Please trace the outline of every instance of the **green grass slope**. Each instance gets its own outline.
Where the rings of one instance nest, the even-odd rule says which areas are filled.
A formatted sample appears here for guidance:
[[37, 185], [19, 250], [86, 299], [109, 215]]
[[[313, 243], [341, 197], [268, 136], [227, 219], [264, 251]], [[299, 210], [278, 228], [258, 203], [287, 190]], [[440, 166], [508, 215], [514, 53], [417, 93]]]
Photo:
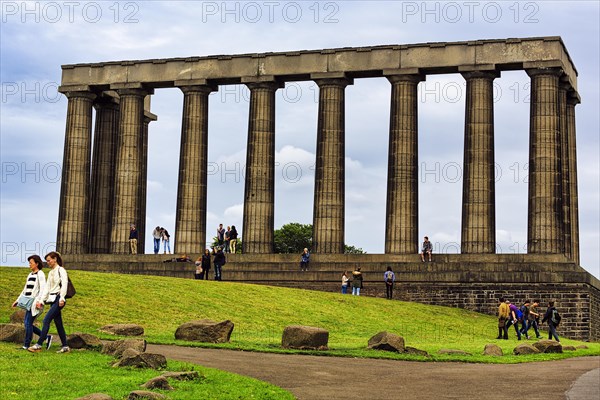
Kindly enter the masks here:
[[[329, 351], [317, 353], [330, 355], [424, 360], [422, 357], [367, 350], [367, 341], [373, 335], [384, 330], [404, 336], [406, 345], [428, 351], [434, 361], [451, 360], [474, 362], [509, 363], [600, 354], [600, 343], [587, 343], [590, 349], [571, 352], [516, 357], [512, 355], [513, 348], [519, 344], [512, 329], [509, 341], [495, 340], [497, 333], [497, 318], [461, 309], [313, 291], [226, 282], [220, 282], [147, 276], [97, 273], [69, 270], [78, 294], [68, 301], [63, 313], [67, 333], [88, 332], [109, 339], [110, 335], [100, 334], [97, 329], [106, 324], [137, 323], [145, 327], [145, 338], [152, 343], [187, 345], [276, 352], [291, 352], [280, 349], [281, 335], [286, 325], [307, 325], [320, 327], [329, 330]], [[177, 341], [173, 333], [181, 323], [205, 318], [217, 321], [228, 319], [235, 323], [230, 344], [214, 345]], [[20, 268], [0, 268], [0, 299], [4, 306], [0, 315], [0, 322], [7, 322], [12, 311], [9, 307], [21, 290], [28, 270]], [[495, 343], [503, 348], [505, 357], [481, 356], [485, 343]], [[473, 356], [444, 356], [435, 354], [442, 348], [458, 349], [470, 352]], [[579, 345], [577, 341], [562, 339], [563, 344]]]

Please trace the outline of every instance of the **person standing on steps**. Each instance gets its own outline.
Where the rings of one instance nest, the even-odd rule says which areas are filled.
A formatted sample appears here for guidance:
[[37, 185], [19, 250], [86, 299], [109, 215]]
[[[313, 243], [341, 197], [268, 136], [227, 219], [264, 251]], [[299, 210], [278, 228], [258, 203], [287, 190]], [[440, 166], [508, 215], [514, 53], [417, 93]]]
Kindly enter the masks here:
[[386, 271], [384, 274], [384, 280], [386, 288], [386, 299], [387, 299], [391, 300], [393, 296], [393, 289], [395, 281], [395, 275], [393, 271], [392, 270], [391, 266], [388, 266]]
[[131, 254], [137, 254], [138, 230], [137, 232], [135, 225], [132, 224], [130, 227], [129, 240]]
[[307, 271], [309, 266], [310, 256], [310, 254], [307, 248], [304, 248], [303, 252], [301, 255], [301, 260], [300, 265], [301, 271]]
[[363, 276], [361, 272], [361, 268], [360, 267], [356, 267], [352, 274], [353, 278], [352, 283], [352, 295], [360, 296], [360, 290], [362, 289], [363, 285]]
[[156, 226], [152, 233], [153, 238], [154, 242], [154, 254], [158, 254], [159, 253], [162, 234], [160, 226]]

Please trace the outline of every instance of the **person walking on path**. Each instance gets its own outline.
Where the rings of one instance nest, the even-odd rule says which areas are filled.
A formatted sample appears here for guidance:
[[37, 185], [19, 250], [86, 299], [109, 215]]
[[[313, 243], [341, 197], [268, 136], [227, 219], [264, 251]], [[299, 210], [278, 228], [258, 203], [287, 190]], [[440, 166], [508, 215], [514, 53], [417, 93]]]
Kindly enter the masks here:
[[209, 278], [209, 272], [211, 268], [211, 257], [209, 249], [205, 249], [205, 251], [201, 259], [201, 264], [203, 272], [202, 271], [200, 279], [208, 280]]
[[395, 275], [393, 271], [392, 270], [391, 266], [388, 266], [386, 271], [384, 274], [384, 279], [386, 290], [386, 299], [390, 299], [391, 300], [393, 296], [393, 289], [395, 281]]
[[556, 329], [560, 323], [561, 319], [560, 315], [556, 309], [554, 301], [548, 301], [548, 307], [544, 316], [542, 320], [542, 324], [547, 321], [548, 323], [548, 332], [549, 336], [548, 338], [550, 341], [553, 337], [557, 342], [560, 342], [559, 338], [557, 334]]
[[[43, 268], [43, 263], [39, 255], [35, 254], [28, 257], [30, 273], [28, 274], [26, 282], [20, 296], [24, 296], [30, 299], [29, 308], [25, 309], [24, 325], [25, 333], [24, 343], [22, 348], [26, 350], [30, 347], [34, 332], [37, 336], [41, 336], [42, 332], [38, 327], [34, 326], [34, 322], [36, 318], [43, 310], [43, 308], [37, 308], [35, 303], [41, 303], [40, 296], [46, 285], [46, 279], [45, 274], [41, 271]], [[12, 304], [13, 308], [17, 307], [18, 299]], [[48, 336], [47, 345], [51, 342], [51, 336]]]
[[160, 244], [162, 236], [161, 228], [160, 226], [156, 226], [156, 227], [153, 231], [152, 235], [154, 240], [154, 254], [158, 254], [160, 249]]
[[520, 308], [520, 310], [522, 313], [522, 325], [520, 330], [521, 334], [525, 336], [527, 339], [531, 339], [530, 338], [528, 334], [529, 324], [528, 324], [530, 309], [530, 300], [526, 300]]
[[137, 254], [138, 230], [137, 232], [135, 225], [132, 224], [130, 227], [129, 240], [131, 254]]
[[215, 280], [217, 281], [221, 281], [222, 279], [222, 268], [223, 266], [226, 262], [226, 258], [224, 253], [222, 247], [218, 246], [214, 254], [214, 258], [213, 262], [215, 271]]
[[425, 256], [428, 255], [428, 261], [431, 262], [432, 260], [432, 244], [429, 240], [428, 236], [424, 236], [424, 241], [422, 245], [422, 251], [420, 255], [421, 255], [422, 262], [425, 262]]
[[44, 303], [51, 304], [50, 309], [47, 313], [43, 321], [43, 325], [40, 336], [37, 343], [27, 349], [31, 352], [40, 352], [42, 349], [42, 343], [47, 340], [46, 348], [49, 349], [52, 339], [51, 335], [48, 339], [48, 333], [51, 321], [54, 321], [62, 346], [58, 353], [69, 353], [70, 349], [67, 344], [67, 339], [62, 318], [62, 310], [66, 304], [66, 298], [68, 283], [68, 276], [67, 272], [62, 266], [62, 258], [60, 254], [56, 252], [50, 252], [45, 257], [47, 263], [50, 269], [46, 286], [39, 297], [40, 301], [36, 303], [36, 308], [42, 309]]
[[500, 303], [498, 309], [498, 337], [495, 339], [501, 339], [508, 340], [508, 325], [507, 325], [510, 313], [509, 301], [508, 303], [503, 297], [499, 299]]
[[519, 321], [522, 320], [522, 313], [517, 306], [509, 302], [509, 306], [510, 310], [509, 319], [507, 326], [508, 328], [512, 325], [514, 326], [517, 336], [518, 340], [521, 340], [521, 334], [519, 328]]
[[539, 300], [534, 300], [529, 309], [528, 323], [527, 330], [531, 329], [531, 327], [533, 327], [536, 335], [536, 338], [540, 339], [542, 337], [539, 332], [538, 322], [539, 320], [539, 314], [537, 309], [539, 306]]
[[310, 254], [307, 248], [304, 248], [303, 252], [301, 255], [301, 260], [300, 265], [301, 271], [307, 271], [308, 269], [310, 258]]
[[352, 295], [360, 296], [360, 290], [362, 289], [363, 285], [363, 276], [361, 272], [361, 268], [360, 267], [356, 267], [352, 274], [353, 275], [352, 286]]
[[344, 271], [342, 274], [341, 278], [342, 282], [341, 287], [341, 293], [343, 294], [347, 294], [347, 291], [349, 279], [347, 275], [347, 271]]

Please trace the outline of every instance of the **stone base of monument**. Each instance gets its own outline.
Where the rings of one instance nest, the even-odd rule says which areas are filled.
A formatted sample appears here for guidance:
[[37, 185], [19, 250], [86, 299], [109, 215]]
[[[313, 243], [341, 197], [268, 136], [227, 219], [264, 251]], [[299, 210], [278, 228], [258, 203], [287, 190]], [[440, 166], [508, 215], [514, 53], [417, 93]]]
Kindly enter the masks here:
[[[390, 265], [397, 276], [392, 298], [399, 300], [462, 308], [491, 315], [496, 315], [499, 297], [505, 297], [519, 306], [526, 299], [541, 299], [540, 308], [544, 312], [548, 301], [554, 301], [562, 316], [559, 335], [580, 340], [600, 341], [600, 281], [578, 265], [566, 259], [565, 255], [531, 254], [433, 254], [433, 262], [421, 262], [419, 255], [360, 254], [356, 255], [312, 254], [308, 272], [300, 271], [299, 260], [301, 256], [294, 254], [237, 254], [228, 256], [222, 274], [223, 280], [228, 281], [289, 287], [334, 292], [341, 291], [341, 275], [343, 271], [350, 271], [359, 266], [363, 272], [364, 286], [360, 295], [385, 297], [384, 271]], [[66, 268], [92, 271], [177, 277], [194, 279], [194, 263], [170, 261], [174, 255], [134, 255], [81, 254], [63, 256]], [[187, 254], [194, 261], [200, 254]], [[473, 325], [473, 329], [486, 329], [487, 327]], [[210, 279], [214, 279], [212, 269]]]

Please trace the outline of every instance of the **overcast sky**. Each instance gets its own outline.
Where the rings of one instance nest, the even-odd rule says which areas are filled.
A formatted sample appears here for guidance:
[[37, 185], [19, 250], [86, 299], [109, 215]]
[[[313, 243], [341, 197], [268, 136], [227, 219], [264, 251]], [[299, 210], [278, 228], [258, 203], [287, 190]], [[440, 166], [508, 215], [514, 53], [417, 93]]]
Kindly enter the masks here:
[[[61, 79], [61, 65], [104, 61], [287, 51], [345, 47], [545, 36], [561, 36], [576, 67], [582, 103], [576, 107], [581, 251], [582, 266], [599, 278], [599, 112], [599, 6], [597, 1], [477, 2], [346, 1], [302, 2], [100, 1], [42, 2], [2, 1], [1, 50], [1, 225], [2, 265], [24, 265], [29, 254], [51, 251], [55, 245], [67, 99], [56, 91]], [[434, 243], [434, 252], [457, 252], [460, 242], [465, 88], [464, 79], [458, 74], [428, 76], [419, 86], [419, 238], [427, 234]], [[385, 78], [357, 79], [346, 91], [346, 243], [373, 253], [384, 253], [387, 159], [389, 129], [390, 85]], [[525, 252], [527, 232], [527, 177], [529, 118], [529, 79], [524, 71], [505, 72], [495, 82], [495, 155], [497, 166], [496, 201], [497, 252]], [[276, 149], [275, 228], [289, 222], [312, 223], [318, 89], [313, 82], [290, 83], [276, 94]], [[217, 224], [236, 225], [242, 233], [242, 219], [249, 93], [244, 86], [222, 86], [210, 96], [209, 125], [208, 237], [213, 237]], [[159, 116], [150, 126], [148, 180], [147, 227], [161, 225], [174, 233], [183, 93], [179, 89], [157, 89], [152, 99], [152, 112]], [[153, 249], [149, 239], [145, 249]]]

